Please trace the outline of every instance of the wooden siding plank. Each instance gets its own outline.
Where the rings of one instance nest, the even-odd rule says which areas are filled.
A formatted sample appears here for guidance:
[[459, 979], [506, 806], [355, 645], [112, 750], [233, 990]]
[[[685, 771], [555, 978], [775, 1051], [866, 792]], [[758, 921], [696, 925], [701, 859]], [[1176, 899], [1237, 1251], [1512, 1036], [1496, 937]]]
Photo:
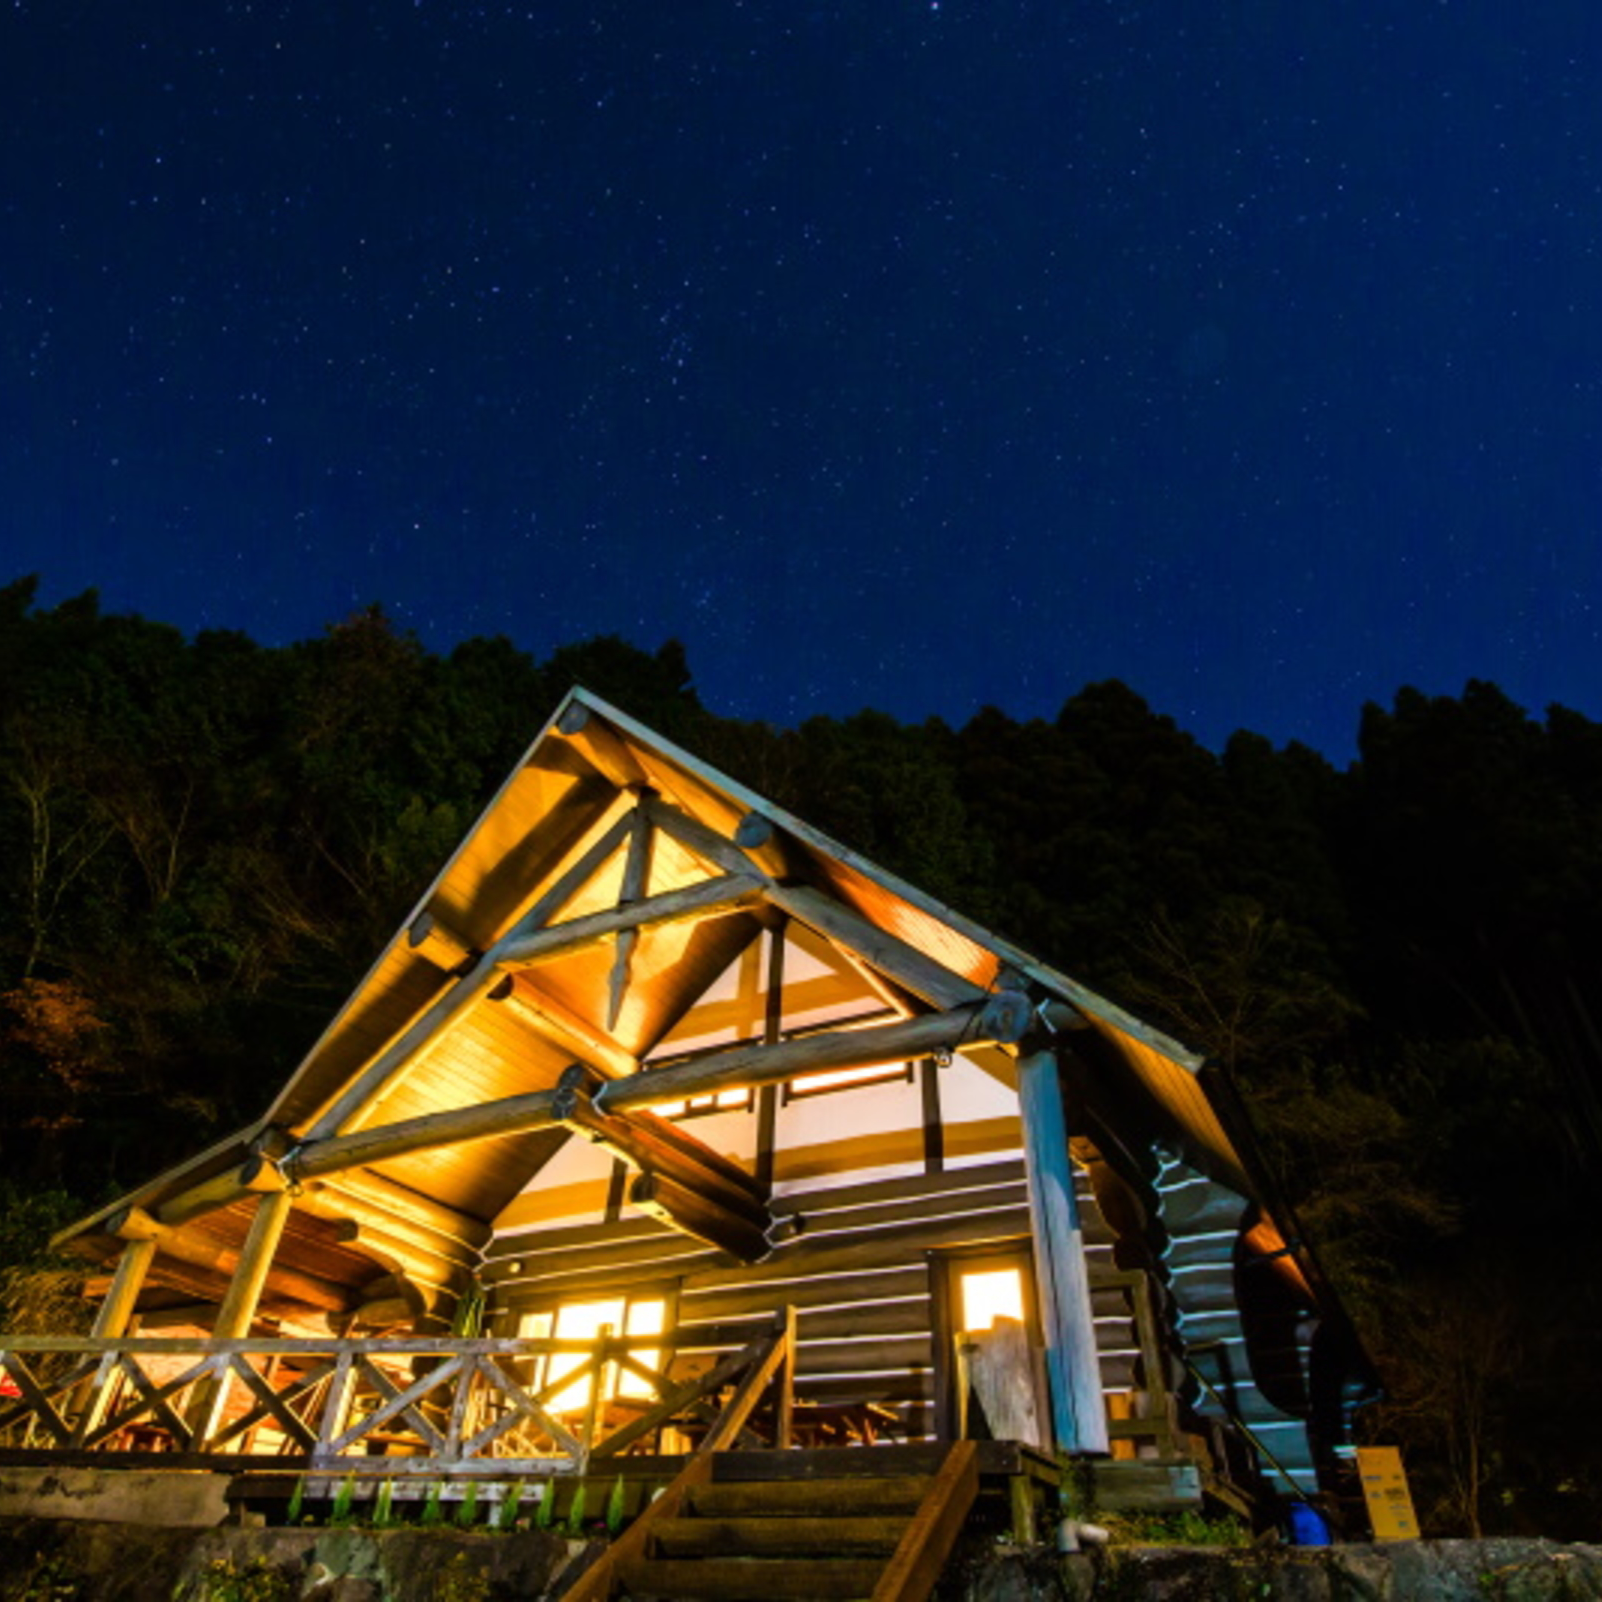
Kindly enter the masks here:
[[[804, 1343], [854, 1335], [869, 1335], [927, 1333], [932, 1329], [930, 1300], [926, 1297], [896, 1302], [866, 1300], [855, 1306], [798, 1312], [799, 1338]], [[716, 1346], [742, 1346], [771, 1324], [777, 1306], [770, 1312], [737, 1321], [705, 1322], [686, 1316], [682, 1304], [676, 1328], [681, 1344]]]
[[685, 1288], [714, 1288], [906, 1263], [932, 1247], [995, 1240], [1009, 1240], [1029, 1234], [1029, 1209], [1021, 1207], [991, 1213], [934, 1220], [910, 1225], [831, 1236], [817, 1247], [809, 1248], [805, 1237], [778, 1250], [763, 1263], [732, 1268], [715, 1268], [686, 1275]]
[[769, 1209], [778, 1217], [800, 1212], [814, 1213], [898, 1199], [948, 1193], [1025, 1180], [1025, 1169], [1022, 1160], [1009, 1160], [943, 1170], [937, 1174], [921, 1174], [835, 1187], [817, 1186], [804, 1190], [789, 1191], [772, 1199]]
[[704, 1322], [738, 1319], [750, 1314], [770, 1314], [786, 1303], [801, 1308], [846, 1306], [875, 1300], [928, 1295], [929, 1282], [926, 1265], [916, 1265], [842, 1278], [831, 1277], [800, 1280], [792, 1283], [767, 1281], [749, 1287], [736, 1285], [728, 1289], [697, 1291], [686, 1288], [680, 1299], [680, 1318]]

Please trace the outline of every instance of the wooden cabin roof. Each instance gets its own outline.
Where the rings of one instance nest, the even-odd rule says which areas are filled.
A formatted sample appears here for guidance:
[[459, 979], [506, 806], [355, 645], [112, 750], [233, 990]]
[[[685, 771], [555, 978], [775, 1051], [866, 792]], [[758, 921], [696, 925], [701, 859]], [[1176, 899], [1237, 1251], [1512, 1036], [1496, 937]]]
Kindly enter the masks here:
[[[629, 1074], [776, 914], [769, 900], [711, 900], [694, 916], [640, 927], [614, 1017], [611, 940], [568, 948], [511, 973], [469, 1006], [452, 1002], [476, 960], [542, 907], [546, 926], [563, 926], [618, 906], [629, 862], [629, 820], [643, 795], [655, 798], [679, 826], [652, 828], [648, 872], [629, 899], [663, 896], [722, 877], [743, 861], [780, 892], [841, 905], [918, 964], [917, 977], [885, 980], [854, 952], [853, 961], [909, 1013], [1023, 982], [1036, 1003], [1095, 1031], [1097, 1071], [1119, 1076], [1121, 1105], [1135, 1107], [1146, 1132], [1182, 1146], [1195, 1162], [1245, 1194], [1253, 1193], [1240, 1157], [1196, 1076], [1201, 1059], [1096, 995], [756, 795], [583, 689], [573, 690], [259, 1121], [122, 1199], [154, 1212], [203, 1181], [237, 1167], [270, 1129], [292, 1141], [314, 1130], [351, 1131], [554, 1088], [567, 1065], [581, 1060], [610, 1078]], [[513, 1198], [566, 1135], [545, 1129], [409, 1153], [348, 1172], [340, 1185], [425, 1198], [450, 1213], [485, 1225]], [[418, 1046], [369, 1103], [329, 1124], [347, 1091], [381, 1055], [408, 1041]], [[319, 1237], [297, 1248], [310, 1270], [349, 1280], [355, 1269]], [[115, 1206], [81, 1221], [61, 1237], [111, 1246], [104, 1232]], [[990, 1048], [984, 1065], [1006, 1079], [1011, 1061], [1003, 1048]]]

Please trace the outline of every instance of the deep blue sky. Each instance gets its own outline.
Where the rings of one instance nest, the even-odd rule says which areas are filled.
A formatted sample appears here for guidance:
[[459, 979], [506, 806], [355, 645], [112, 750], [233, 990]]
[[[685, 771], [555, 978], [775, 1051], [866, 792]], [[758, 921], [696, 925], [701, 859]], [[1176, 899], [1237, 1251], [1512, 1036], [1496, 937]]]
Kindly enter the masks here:
[[501, 631], [532, 651], [613, 630], [649, 647], [678, 635], [713, 710], [783, 722], [862, 707], [962, 721], [984, 702], [1047, 716], [1085, 680], [1117, 675], [1210, 743], [1241, 725], [1348, 756], [1362, 700], [1486, 676], [1533, 709], [1555, 699], [1602, 716], [1602, 311], [1602, 6], [1446, 0], [1340, 3], [691, 0], [467, 6], [443, 0], [226, 4], [197, 0], [8, 0], [0, 24], [0, 579], [38, 569], [48, 602], [98, 584], [109, 607], [286, 642], [376, 599], [433, 647]]

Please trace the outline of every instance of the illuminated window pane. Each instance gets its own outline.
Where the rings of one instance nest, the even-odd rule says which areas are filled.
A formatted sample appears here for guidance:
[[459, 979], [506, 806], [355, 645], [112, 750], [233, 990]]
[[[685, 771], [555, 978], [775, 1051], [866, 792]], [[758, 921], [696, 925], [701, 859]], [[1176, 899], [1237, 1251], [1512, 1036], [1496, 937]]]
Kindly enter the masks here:
[[[601, 1301], [566, 1304], [557, 1311], [554, 1332], [556, 1338], [564, 1340], [588, 1340], [598, 1336], [603, 1326], [622, 1329], [626, 1302], [620, 1297]], [[585, 1375], [550, 1399], [549, 1407], [556, 1412], [581, 1411], [589, 1402], [591, 1377]], [[580, 1353], [558, 1353], [552, 1355], [546, 1374], [547, 1383], [581, 1367], [585, 1359]]]
[[969, 1332], [990, 1329], [998, 1316], [1023, 1321], [1023, 1294], [1021, 1273], [1017, 1267], [999, 1270], [968, 1273], [961, 1276], [962, 1329]]
[[791, 1095], [802, 1095], [849, 1086], [882, 1081], [903, 1079], [907, 1078], [907, 1066], [904, 1062], [822, 1072], [797, 1077], [789, 1082]]
[[[621, 1297], [565, 1304], [560, 1309], [525, 1315], [520, 1324], [521, 1335], [580, 1341], [596, 1339], [608, 1325], [615, 1333], [634, 1335], [660, 1334], [665, 1327], [666, 1305], [660, 1298], [629, 1303]], [[652, 1397], [656, 1394], [644, 1378], [614, 1363], [603, 1371], [601, 1400], [615, 1396]], [[588, 1405], [593, 1375], [584, 1375], [556, 1393], [544, 1404], [553, 1414], [582, 1412]], [[584, 1366], [584, 1353], [550, 1353], [535, 1376], [535, 1392]], [[655, 1369], [661, 1357], [660, 1348], [638, 1349], [633, 1355], [644, 1365]]]
[[[625, 1332], [629, 1335], [661, 1334], [665, 1326], [666, 1306], [664, 1300], [637, 1301], [629, 1307]], [[616, 1384], [607, 1394], [628, 1397], [652, 1398], [657, 1392], [642, 1376], [616, 1365]], [[658, 1368], [661, 1355], [659, 1348], [637, 1349], [631, 1355], [648, 1368]]]

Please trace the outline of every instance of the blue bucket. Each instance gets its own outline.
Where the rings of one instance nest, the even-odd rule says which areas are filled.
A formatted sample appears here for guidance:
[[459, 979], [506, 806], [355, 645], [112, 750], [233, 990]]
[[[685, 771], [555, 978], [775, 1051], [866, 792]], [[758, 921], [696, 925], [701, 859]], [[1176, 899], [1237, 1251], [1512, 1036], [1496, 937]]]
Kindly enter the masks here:
[[1326, 1520], [1316, 1509], [1306, 1502], [1294, 1502], [1289, 1505], [1288, 1519], [1291, 1544], [1304, 1547], [1327, 1546], [1331, 1544], [1330, 1530]]

